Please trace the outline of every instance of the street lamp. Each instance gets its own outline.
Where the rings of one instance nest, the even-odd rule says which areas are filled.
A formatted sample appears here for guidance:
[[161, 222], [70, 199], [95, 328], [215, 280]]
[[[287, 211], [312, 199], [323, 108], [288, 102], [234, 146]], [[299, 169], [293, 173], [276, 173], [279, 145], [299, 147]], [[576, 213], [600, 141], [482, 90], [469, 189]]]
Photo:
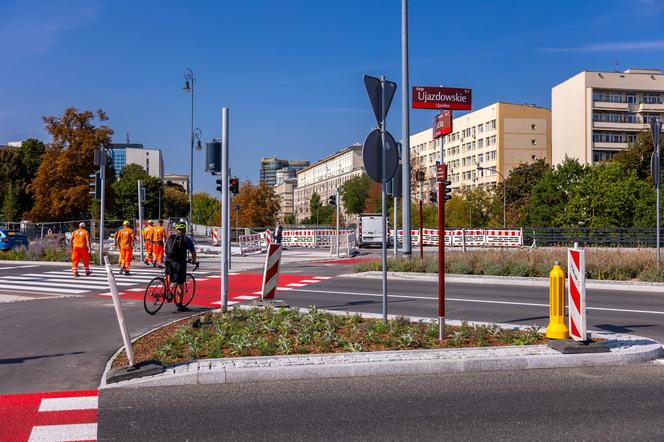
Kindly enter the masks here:
[[506, 183], [505, 178], [503, 174], [497, 171], [496, 166], [491, 167], [489, 168], [483, 167], [478, 164], [477, 165], [477, 170], [480, 171], [487, 170], [491, 170], [498, 174], [503, 180], [503, 228], [507, 227], [506, 226], [506, 192], [505, 194]]
[[195, 138], [198, 140], [196, 149], [201, 150], [200, 139], [202, 135], [200, 129], [194, 129], [194, 72], [189, 68], [185, 68], [184, 75], [185, 82], [183, 88], [184, 92], [191, 92], [191, 121], [190, 144], [190, 160], [189, 191], [189, 230], [190, 234], [193, 234], [193, 162], [194, 142]]

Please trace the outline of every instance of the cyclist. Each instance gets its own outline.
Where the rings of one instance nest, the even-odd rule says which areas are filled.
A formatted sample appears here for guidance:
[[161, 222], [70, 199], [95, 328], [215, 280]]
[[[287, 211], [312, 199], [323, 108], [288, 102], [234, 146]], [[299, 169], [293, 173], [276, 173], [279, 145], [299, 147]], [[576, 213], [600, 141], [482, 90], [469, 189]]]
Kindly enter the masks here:
[[187, 270], [187, 252], [191, 253], [193, 265], [197, 263], [197, 257], [193, 240], [185, 234], [187, 228], [185, 223], [179, 223], [175, 225], [176, 233], [170, 235], [166, 243], [165, 251], [166, 283], [169, 287], [172, 281], [178, 284], [175, 293], [175, 303], [179, 311], [185, 311], [189, 309], [182, 306], [184, 291], [184, 286]]

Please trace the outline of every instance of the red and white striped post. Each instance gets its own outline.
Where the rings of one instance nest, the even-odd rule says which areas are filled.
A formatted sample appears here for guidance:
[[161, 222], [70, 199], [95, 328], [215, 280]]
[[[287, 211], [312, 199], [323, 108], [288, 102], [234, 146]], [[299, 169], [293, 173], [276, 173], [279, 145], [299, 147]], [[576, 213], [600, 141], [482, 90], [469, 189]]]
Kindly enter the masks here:
[[262, 300], [273, 300], [276, 292], [279, 273], [280, 260], [282, 251], [281, 245], [272, 243], [267, 246], [266, 260], [262, 284]]
[[575, 243], [574, 249], [568, 249], [568, 295], [569, 317], [569, 335], [576, 341], [587, 341], [586, 322], [586, 297], [585, 274], [585, 250], [578, 249], [578, 245]]

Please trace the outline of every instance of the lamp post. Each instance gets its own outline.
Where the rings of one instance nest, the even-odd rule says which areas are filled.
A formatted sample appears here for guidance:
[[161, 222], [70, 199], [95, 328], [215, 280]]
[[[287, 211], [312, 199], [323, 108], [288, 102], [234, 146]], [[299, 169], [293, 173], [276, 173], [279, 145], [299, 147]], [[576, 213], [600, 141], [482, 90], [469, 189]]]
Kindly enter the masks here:
[[492, 170], [495, 172], [502, 178], [503, 182], [503, 228], [507, 227], [506, 226], [506, 192], [505, 194], [506, 186], [506, 181], [504, 176], [502, 173], [498, 172], [495, 166], [489, 168], [483, 167], [478, 164], [477, 166], [477, 170], [479, 171], [486, 170]]
[[200, 129], [194, 128], [194, 72], [188, 67], [184, 72], [185, 83], [182, 89], [186, 92], [191, 92], [191, 120], [190, 143], [190, 161], [189, 188], [189, 233], [193, 235], [193, 160], [194, 156], [193, 156], [195, 140], [197, 140], [197, 149], [200, 150], [201, 146], [200, 140], [202, 135]]

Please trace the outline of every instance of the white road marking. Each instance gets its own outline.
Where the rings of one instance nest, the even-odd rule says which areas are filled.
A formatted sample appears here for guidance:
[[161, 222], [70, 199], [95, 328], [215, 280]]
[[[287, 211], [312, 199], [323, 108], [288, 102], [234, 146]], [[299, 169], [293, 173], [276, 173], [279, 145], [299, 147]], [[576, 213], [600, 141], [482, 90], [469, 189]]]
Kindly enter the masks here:
[[306, 283], [314, 283], [321, 282], [321, 280], [305, 279], [306, 280], [302, 280], [299, 282]]
[[24, 296], [8, 295], [4, 295], [0, 294], [0, 303], [12, 302], [26, 300], [35, 299], [39, 299], [37, 298], [28, 297]]
[[314, 276], [313, 279], [325, 280], [330, 279], [333, 277], [327, 276]]
[[303, 287], [307, 285], [307, 284], [294, 283], [291, 283], [287, 284], [287, 286], [294, 287]]
[[[149, 276], [137, 275], [132, 272], [129, 276], [122, 274], [123, 275], [113, 274], [117, 279], [129, 281], [133, 281], [148, 282], [154, 278], [153, 276]], [[68, 275], [56, 272], [47, 272], [42, 276], [52, 278], [66, 278], [71, 276], [72, 272], [70, 271]], [[100, 274], [95, 274], [85, 277], [91, 279], [100, 279], [107, 280], [107, 277], [105, 273], [104, 274], [98, 273]], [[85, 274], [84, 271], [79, 270], [79, 274]], [[163, 276], [163, 272], [162, 274], [156, 275], [154, 276]]]
[[[31, 274], [21, 275], [24, 276], [28, 276], [32, 280], [38, 278], [42, 280], [54, 282], [58, 282], [64, 280], [72, 281], [73, 277], [71, 274], [67, 275], [49, 275]], [[81, 274], [80, 279], [77, 279], [77, 281], [90, 281], [100, 283], [106, 283], [108, 278], [104, 277], [84, 276], [84, 273]], [[133, 284], [131, 280], [127, 281], [124, 276], [121, 278], [116, 276], [116, 282], [118, 286], [128, 286], [135, 285], [136, 283], [147, 282], [145, 281], [137, 281]], [[12, 278], [19, 278], [16, 276], [12, 276]], [[3, 278], [10, 278], [8, 276]]]
[[97, 423], [89, 423], [87, 424], [51, 425], [43, 426], [37, 426], [33, 427], [29, 440], [29, 442], [46, 441], [70, 441], [93, 440], [97, 439]]
[[47, 398], [42, 398], [38, 412], [51, 411], [77, 410], [90, 409], [98, 409], [98, 396], [81, 396], [79, 397]]
[[[445, 297], [446, 301], [495, 304], [530, 306], [549, 308], [549, 304], [539, 303], [532, 303], [509, 301], [483, 300], [459, 298], [455, 298]], [[587, 310], [608, 311], [617, 312], [653, 314], [664, 315], [664, 311], [641, 310], [631, 309], [626, 309], [599, 307], [587, 307]], [[365, 293], [357, 292], [348, 292], [325, 290], [291, 289], [295, 291], [304, 292], [353, 295], [358, 296], [382, 297], [382, 294]], [[437, 301], [437, 297], [406, 295], [400, 295], [388, 294], [388, 297], [396, 298], [415, 299], [419, 299]]]
[[0, 287], [0, 290], [9, 291], [27, 291], [42, 292], [62, 294], [81, 294], [86, 292], [88, 290], [78, 290], [63, 288], [44, 287], [31, 285], [26, 286], [13, 284], [11, 287]]
[[[258, 298], [260, 296], [248, 295], [243, 295], [239, 296], [236, 296], [235, 299], [244, 300], [253, 300]], [[262, 292], [255, 292], [258, 294], [262, 294]]]
[[5, 283], [13, 285], [11, 286], [22, 285], [29, 285], [51, 287], [79, 288], [82, 289], [107, 289], [109, 285], [96, 283], [93, 285], [84, 282], [78, 283], [79, 280], [71, 278], [67, 282], [59, 280], [50, 281], [35, 281], [29, 280], [29, 281], [10, 279], [4, 277], [0, 277], [0, 283]]
[[1, 267], [0, 266], [0, 270], [5, 270], [16, 269], [25, 268], [38, 267], [38, 265], [17, 265], [19, 266]]

